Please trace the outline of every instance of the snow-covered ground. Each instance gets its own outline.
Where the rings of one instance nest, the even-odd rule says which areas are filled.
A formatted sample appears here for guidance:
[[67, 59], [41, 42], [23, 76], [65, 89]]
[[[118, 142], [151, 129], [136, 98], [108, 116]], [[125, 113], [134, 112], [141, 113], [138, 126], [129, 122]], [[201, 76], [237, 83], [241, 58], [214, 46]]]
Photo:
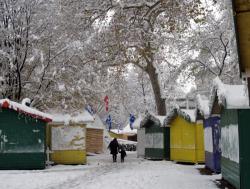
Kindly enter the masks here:
[[213, 189], [217, 188], [214, 182], [215, 180], [220, 178], [220, 175], [201, 175], [197, 169], [204, 166], [198, 165], [182, 165], [167, 161], [150, 161], [136, 158], [136, 152], [128, 153], [128, 155], [123, 164], [118, 161], [117, 163], [112, 163], [110, 154], [105, 154], [88, 157], [88, 165], [68, 166], [59, 165], [51, 167], [45, 170], [27, 171], [0, 171], [0, 188], [3, 189], [153, 189]]

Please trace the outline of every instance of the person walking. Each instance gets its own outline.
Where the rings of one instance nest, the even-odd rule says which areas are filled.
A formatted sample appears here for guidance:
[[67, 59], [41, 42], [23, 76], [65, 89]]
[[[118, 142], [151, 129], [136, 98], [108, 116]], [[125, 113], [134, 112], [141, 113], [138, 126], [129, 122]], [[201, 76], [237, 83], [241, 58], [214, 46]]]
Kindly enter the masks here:
[[125, 156], [127, 155], [125, 150], [124, 146], [121, 146], [121, 148], [119, 152], [120, 152], [121, 156], [121, 161], [123, 164]]
[[117, 156], [119, 148], [119, 144], [116, 138], [114, 138], [110, 143], [108, 147], [110, 150], [110, 154], [112, 154], [113, 160], [113, 162], [116, 162], [117, 160]]

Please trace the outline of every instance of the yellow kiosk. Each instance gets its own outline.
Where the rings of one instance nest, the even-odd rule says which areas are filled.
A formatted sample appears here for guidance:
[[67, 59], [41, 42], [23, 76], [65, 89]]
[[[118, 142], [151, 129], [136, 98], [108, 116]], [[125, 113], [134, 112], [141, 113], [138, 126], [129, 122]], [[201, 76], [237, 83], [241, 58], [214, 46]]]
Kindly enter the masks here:
[[205, 159], [204, 144], [204, 140], [203, 121], [196, 121], [196, 109], [188, 110], [182, 109], [174, 109], [166, 118], [164, 122], [164, 126], [170, 126], [170, 160], [178, 162], [200, 163], [204, 163]]

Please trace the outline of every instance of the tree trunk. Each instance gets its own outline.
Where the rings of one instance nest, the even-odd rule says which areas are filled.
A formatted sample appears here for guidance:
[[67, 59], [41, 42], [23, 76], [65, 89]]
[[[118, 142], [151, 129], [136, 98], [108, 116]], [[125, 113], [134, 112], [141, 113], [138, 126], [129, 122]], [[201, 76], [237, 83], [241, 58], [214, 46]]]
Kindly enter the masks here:
[[146, 72], [148, 73], [153, 90], [154, 94], [155, 104], [156, 102], [157, 111], [158, 115], [162, 115], [165, 116], [166, 114], [166, 108], [165, 99], [161, 97], [161, 93], [159, 80], [158, 75], [156, 72], [155, 66], [154, 68], [152, 61], [147, 63]]

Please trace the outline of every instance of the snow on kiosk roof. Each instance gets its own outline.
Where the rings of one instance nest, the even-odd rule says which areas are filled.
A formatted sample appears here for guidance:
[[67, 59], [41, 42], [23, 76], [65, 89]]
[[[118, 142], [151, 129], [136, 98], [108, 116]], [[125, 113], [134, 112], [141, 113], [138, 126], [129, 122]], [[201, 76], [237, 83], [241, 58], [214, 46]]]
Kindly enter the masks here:
[[167, 116], [164, 121], [164, 122], [163, 126], [165, 127], [169, 126], [169, 125], [174, 118], [175, 120], [175, 117], [180, 116], [182, 117], [189, 122], [193, 122], [192, 123], [196, 122], [196, 118], [197, 110], [195, 109], [180, 109], [174, 108]]
[[56, 113], [52, 113], [53, 121], [55, 123], [65, 123], [63, 124], [67, 125], [71, 122], [76, 123], [86, 123], [93, 122], [94, 120], [93, 116], [91, 116], [85, 109], [83, 112], [75, 114], [76, 115], [64, 114]]
[[162, 121], [163, 119], [161, 118], [165, 116], [156, 116], [151, 113], [147, 112], [146, 111], [145, 117], [141, 120], [140, 127], [140, 128], [147, 127], [151, 124], [154, 123], [154, 125], [159, 126], [159, 127], [162, 126]]
[[39, 119], [45, 122], [51, 122], [52, 120], [51, 116], [45, 113], [39, 111], [33, 108], [26, 106], [26, 105], [15, 102], [8, 99], [3, 99], [1, 100], [0, 101], [0, 107], [2, 108], [11, 109], [17, 112], [25, 114], [30, 116], [36, 119]]
[[98, 114], [95, 114], [93, 117], [93, 121], [91, 121], [87, 124], [87, 128], [92, 129], [99, 129], [104, 130], [106, 127], [103, 123], [101, 119]]
[[198, 94], [197, 97], [197, 105], [199, 110], [204, 117], [208, 117], [210, 113], [209, 105], [209, 101], [207, 97], [203, 95]]
[[129, 134], [137, 134], [137, 129], [133, 128], [135, 129], [131, 129], [130, 124], [126, 124], [128, 125], [124, 128], [123, 127], [123, 132]]
[[[249, 101], [247, 89], [245, 85], [231, 85], [225, 84], [217, 77], [216, 77], [213, 82], [214, 88], [213, 86], [213, 91], [211, 103], [214, 103], [215, 97], [217, 94], [218, 98], [219, 104], [221, 104], [225, 107], [229, 109], [248, 108], [249, 108]], [[214, 105], [212, 104], [210, 104], [210, 106]], [[211, 110], [211, 108], [210, 107], [210, 112]]]

